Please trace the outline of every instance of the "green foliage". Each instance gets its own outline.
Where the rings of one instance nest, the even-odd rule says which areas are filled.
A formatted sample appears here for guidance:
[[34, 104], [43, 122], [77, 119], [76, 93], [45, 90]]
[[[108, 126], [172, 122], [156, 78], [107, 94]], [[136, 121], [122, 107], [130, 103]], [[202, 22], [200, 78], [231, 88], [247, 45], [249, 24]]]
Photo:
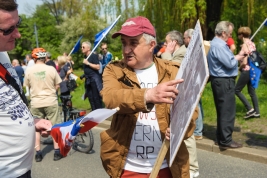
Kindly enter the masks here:
[[[253, 35], [265, 19], [267, 16], [267, 9], [262, 0], [246, 0], [242, 1], [230, 0], [225, 0], [223, 5], [222, 8], [221, 20], [227, 20], [232, 22], [235, 26], [235, 28], [233, 32], [233, 37], [235, 41], [237, 46], [239, 51], [242, 41], [237, 40], [237, 32], [238, 28], [242, 26], [246, 26], [250, 27], [252, 31], [252, 35]], [[253, 39], [256, 44], [257, 48], [259, 45], [260, 39], [262, 39], [267, 40], [267, 39], [263, 39], [267, 36], [267, 27], [266, 27], [262, 29], [261, 29]]]
[[[56, 48], [59, 46], [60, 42], [60, 41], [62, 37], [59, 30], [56, 27], [57, 23], [55, 19], [50, 13], [49, 9], [44, 5], [39, 5], [41, 6], [37, 6], [36, 10], [31, 20], [33, 26], [36, 23], [38, 34], [39, 47], [42, 47], [45, 43], [49, 43], [51, 45]], [[32, 47], [36, 47], [35, 45]]]
[[[86, 110], [90, 108], [90, 103], [89, 105], [88, 97], [86, 100], [82, 100], [82, 97], [85, 92], [84, 85], [85, 79], [82, 80], [78, 78], [76, 81], [78, 86], [71, 94], [73, 97], [72, 96], [73, 107], [81, 109], [86, 109]], [[83, 70], [76, 70], [75, 69], [74, 74], [79, 77], [80, 76], [83, 74]]]
[[[111, 34], [120, 29], [121, 25], [127, 18], [141, 15], [147, 17], [155, 27], [157, 34], [157, 39], [159, 42], [164, 40], [167, 32], [173, 30], [177, 30], [183, 33], [187, 28], [194, 28], [196, 22], [199, 18], [201, 24], [204, 39], [211, 39], [214, 35], [214, 30], [218, 21], [223, 20], [229, 20], [236, 26], [233, 35], [238, 48], [241, 42], [237, 40], [237, 29], [241, 26], [249, 26], [254, 33], [267, 16], [266, 0], [246, 0], [242, 1], [230, 0], [169, 0], [165, 1], [159, 0], [100, 0], [42, 0], [45, 4], [37, 6], [36, 10], [31, 17], [21, 16], [23, 20], [20, 30], [22, 37], [17, 42], [16, 48], [10, 52], [11, 57], [22, 58], [32, 50], [36, 45], [34, 30], [34, 24], [36, 23], [38, 30], [38, 35], [39, 45], [51, 52], [54, 59], [59, 55], [65, 52], [69, 53], [81, 35], [83, 35], [82, 41], [89, 41], [93, 43], [95, 34], [108, 26], [118, 15], [122, 15], [120, 20], [104, 40], [108, 44], [110, 53], [121, 58], [121, 43], [119, 38], [115, 39], [111, 39]], [[265, 27], [255, 36], [254, 40], [257, 46], [262, 38], [267, 41], [267, 27]], [[79, 52], [71, 56], [75, 62], [74, 68], [82, 68], [81, 62], [83, 55]], [[264, 56], [267, 56], [267, 49], [261, 49]]]

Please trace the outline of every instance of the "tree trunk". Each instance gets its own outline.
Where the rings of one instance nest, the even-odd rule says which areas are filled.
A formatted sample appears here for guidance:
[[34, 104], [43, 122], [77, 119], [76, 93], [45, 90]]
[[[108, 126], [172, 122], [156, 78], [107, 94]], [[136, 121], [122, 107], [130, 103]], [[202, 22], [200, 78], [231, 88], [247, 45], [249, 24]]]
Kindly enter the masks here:
[[206, 19], [206, 24], [204, 28], [203, 29], [203, 38], [207, 40], [212, 40], [215, 34], [214, 33], [215, 28], [218, 22], [220, 21], [221, 9], [222, 4], [223, 0], [207, 0], [207, 4]]

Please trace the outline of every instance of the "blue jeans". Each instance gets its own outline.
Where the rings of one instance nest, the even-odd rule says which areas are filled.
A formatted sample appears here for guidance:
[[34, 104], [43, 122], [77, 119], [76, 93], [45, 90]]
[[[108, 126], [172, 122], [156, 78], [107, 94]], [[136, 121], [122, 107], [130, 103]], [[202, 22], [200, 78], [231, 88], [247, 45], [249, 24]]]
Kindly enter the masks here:
[[196, 127], [194, 131], [194, 135], [198, 136], [202, 136], [203, 124], [204, 115], [202, 105], [202, 101], [201, 98], [198, 104], [199, 113], [198, 118], [196, 121]]

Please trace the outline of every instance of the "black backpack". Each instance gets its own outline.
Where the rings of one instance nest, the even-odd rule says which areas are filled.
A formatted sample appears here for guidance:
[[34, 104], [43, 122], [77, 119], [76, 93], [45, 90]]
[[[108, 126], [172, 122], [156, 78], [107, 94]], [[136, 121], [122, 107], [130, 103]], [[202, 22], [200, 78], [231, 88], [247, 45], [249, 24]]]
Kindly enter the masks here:
[[253, 62], [255, 66], [262, 70], [262, 73], [266, 70], [267, 64], [265, 60], [261, 54], [257, 51], [253, 51], [250, 55], [249, 57], [251, 61], [252, 62]]

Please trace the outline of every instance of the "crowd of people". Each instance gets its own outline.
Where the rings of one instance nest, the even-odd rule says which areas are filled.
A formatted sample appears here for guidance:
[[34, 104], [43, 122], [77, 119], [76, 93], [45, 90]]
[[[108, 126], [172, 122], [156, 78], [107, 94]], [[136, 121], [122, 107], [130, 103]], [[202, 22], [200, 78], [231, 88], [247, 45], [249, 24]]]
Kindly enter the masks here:
[[[176, 30], [171, 31], [166, 34], [165, 42], [156, 48], [157, 44], [155, 28], [147, 18], [139, 16], [126, 20], [119, 31], [113, 34], [112, 38], [121, 37], [123, 60], [112, 60], [113, 56], [108, 50], [108, 43], [101, 43], [101, 56], [91, 52], [91, 43], [87, 41], [82, 42], [81, 53], [85, 56], [82, 63], [84, 72], [86, 96], [87, 96], [92, 110], [102, 108], [104, 103], [106, 107], [112, 109], [118, 107], [121, 109], [113, 116], [111, 125], [109, 129], [101, 133], [101, 160], [104, 168], [110, 177], [136, 177], [140, 178], [146, 177], [150, 174], [155, 163], [164, 139], [170, 139], [170, 107], [179, 92], [175, 86], [184, 80], [175, 78], [195, 30], [189, 29], [182, 33]], [[6, 1], [0, 0], [0, 86], [0, 93], [2, 100], [0, 107], [0, 163], [0, 177], [7, 177], [30, 178], [32, 162], [35, 148], [35, 161], [40, 162], [43, 158], [40, 141], [41, 136], [47, 137], [52, 126], [61, 122], [58, 104], [58, 94], [64, 96], [72, 94], [66, 83], [73, 72], [74, 63], [71, 56], [65, 54], [58, 56], [56, 60], [51, 59], [51, 53], [42, 48], [36, 48], [20, 62], [14, 58], [11, 63], [7, 53], [15, 47], [15, 40], [21, 37], [17, 27], [22, 23], [17, 10], [18, 5], [15, 0]], [[239, 27], [238, 32], [238, 39], [242, 40], [243, 44], [240, 51], [235, 55], [236, 48], [232, 36], [234, 25], [227, 21], [221, 21], [216, 25], [214, 38], [210, 43], [210, 48], [207, 54], [211, 85], [217, 116], [216, 144], [225, 149], [241, 148], [242, 144], [238, 143], [232, 139], [236, 111], [235, 101], [236, 94], [248, 111], [243, 118], [260, 117], [257, 96], [250, 77], [251, 62], [248, 56], [256, 50], [255, 45], [249, 38], [251, 31], [249, 27]], [[169, 156], [164, 159], [158, 174], [158, 178], [170, 178], [174, 177], [191, 178], [199, 176], [199, 167], [196, 149], [196, 140], [203, 139], [202, 135], [204, 114], [201, 99], [192, 117], [189, 126], [186, 130], [184, 140], [179, 149], [172, 166], [168, 166]], [[53, 139], [54, 151], [54, 161], [60, 160], [62, 156], [57, 143]], [[253, 108], [241, 92], [246, 85], [252, 100]], [[238, 62], [240, 74], [236, 85], [235, 81], [238, 74]], [[29, 107], [26, 95], [31, 99]], [[26, 88], [25, 95], [22, 86]]]

